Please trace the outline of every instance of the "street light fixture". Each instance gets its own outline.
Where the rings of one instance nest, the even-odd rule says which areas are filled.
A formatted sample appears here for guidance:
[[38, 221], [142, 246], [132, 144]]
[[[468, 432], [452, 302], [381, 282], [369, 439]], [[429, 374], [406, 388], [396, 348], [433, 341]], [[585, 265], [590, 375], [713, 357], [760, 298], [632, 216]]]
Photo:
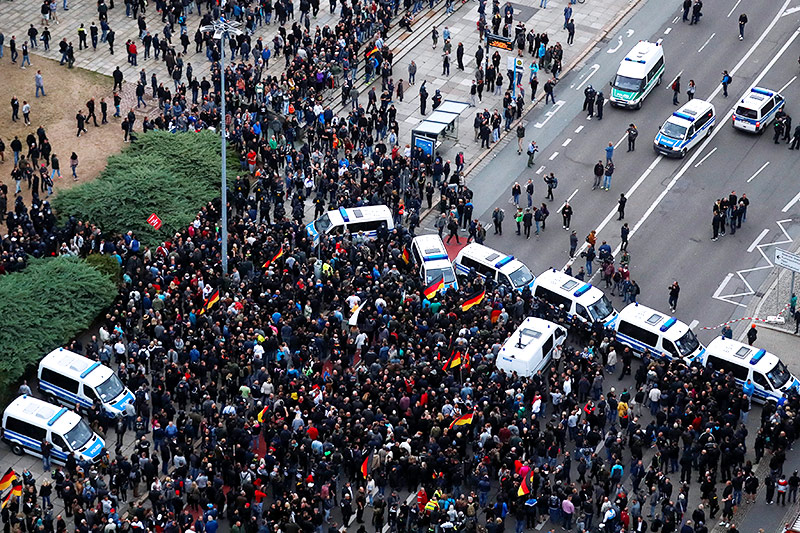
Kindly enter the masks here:
[[221, 197], [222, 265], [223, 277], [228, 275], [228, 243], [227, 210], [227, 184], [226, 161], [226, 103], [225, 80], [225, 42], [229, 35], [237, 36], [242, 34], [241, 23], [227, 20], [223, 16], [211, 24], [199, 28], [204, 32], [213, 32], [213, 40], [220, 40], [220, 57], [221, 107], [221, 121], [220, 125], [222, 142], [221, 149]]

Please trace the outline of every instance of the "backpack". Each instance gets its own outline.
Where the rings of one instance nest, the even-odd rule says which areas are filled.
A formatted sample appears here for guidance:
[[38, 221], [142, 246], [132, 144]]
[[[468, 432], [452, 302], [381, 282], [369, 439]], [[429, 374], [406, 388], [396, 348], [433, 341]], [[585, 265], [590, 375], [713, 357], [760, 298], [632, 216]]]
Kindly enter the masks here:
[[556, 189], [558, 186], [558, 179], [554, 177], [552, 180], [552, 189]]

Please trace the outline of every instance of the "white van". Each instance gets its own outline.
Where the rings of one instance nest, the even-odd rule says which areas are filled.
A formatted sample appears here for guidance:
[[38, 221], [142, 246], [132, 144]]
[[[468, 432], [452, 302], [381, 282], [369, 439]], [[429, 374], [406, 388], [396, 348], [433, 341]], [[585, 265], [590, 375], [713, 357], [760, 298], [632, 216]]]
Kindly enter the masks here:
[[540, 370], [544, 370], [550, 361], [554, 347], [561, 345], [566, 340], [567, 331], [562, 327], [552, 322], [537, 317], [528, 317], [520, 325], [508, 338], [502, 346], [497, 356], [495, 363], [498, 369], [510, 374], [515, 371], [519, 376], [532, 376]]
[[714, 106], [709, 102], [695, 98], [683, 105], [679, 110], [674, 112], [663, 124], [654, 140], [654, 150], [658, 153], [671, 157], [684, 157], [688, 151], [705, 139], [711, 132], [715, 124], [716, 115]]
[[751, 132], [762, 133], [768, 126], [785, 104], [785, 98], [776, 91], [758, 87], [753, 87], [738, 103], [734, 111], [732, 122], [734, 128]]
[[40, 400], [24, 394], [16, 398], [4, 411], [2, 422], [2, 440], [8, 443], [14, 453], [18, 455], [25, 453], [41, 458], [41, 443], [46, 440], [52, 444], [51, 461], [57, 464], [64, 465], [69, 453], [74, 453], [76, 460], [82, 459], [93, 463], [101, 460], [105, 444], [102, 438], [92, 431], [86, 421], [73, 411]]
[[415, 237], [412, 241], [411, 248], [411, 254], [414, 261], [420, 268], [420, 276], [425, 286], [429, 285], [442, 275], [445, 287], [457, 290], [458, 287], [455, 272], [452, 264], [449, 259], [445, 246], [438, 234], [428, 234]]
[[717, 371], [724, 370], [726, 374], [732, 374], [738, 384], [743, 385], [750, 378], [755, 387], [753, 399], [762, 403], [767, 402], [778, 402], [785, 392], [793, 388], [798, 389], [800, 382], [789, 371], [783, 362], [774, 354], [740, 342], [720, 336], [709, 343], [703, 356], [696, 358], [703, 366], [710, 364], [713, 370]]
[[126, 388], [114, 371], [100, 363], [63, 348], [58, 348], [43, 358], [40, 362], [38, 370], [39, 391], [46, 397], [53, 399], [55, 403], [70, 405], [82, 409], [89, 409], [93, 404], [95, 399], [99, 399], [108, 417], [123, 416], [127, 403], [133, 403], [135, 398], [132, 392]]
[[674, 318], [655, 310], [636, 303], [631, 303], [619, 312], [619, 316], [614, 324], [617, 340], [622, 344], [629, 347], [633, 352], [639, 355], [647, 348], [655, 356], [666, 357], [670, 359], [679, 357], [689, 362], [704, 353], [705, 349], [688, 325]]
[[553, 269], [544, 272], [535, 279], [534, 286], [534, 295], [542, 299], [555, 307], [563, 306], [564, 311], [569, 315], [588, 325], [597, 322], [603, 323], [605, 327], [612, 327], [618, 315], [611, 302], [600, 289], [568, 275], [562, 271]]
[[520, 291], [527, 287], [533, 290], [534, 276], [525, 264], [511, 256], [477, 243], [471, 243], [461, 249], [453, 263], [456, 269], [457, 276], [468, 277], [472, 269], [482, 278], [495, 280], [498, 284], [508, 286]]
[[366, 206], [354, 208], [347, 208], [341, 207], [337, 210], [327, 211], [314, 221], [306, 225], [306, 229], [309, 236], [317, 246], [321, 234], [341, 234], [346, 230], [352, 234], [361, 232], [369, 238], [376, 238], [378, 229], [384, 224], [388, 231], [395, 229], [391, 210], [388, 206], [379, 205], [377, 206]]
[[639, 41], [620, 63], [617, 73], [611, 83], [612, 88], [609, 100], [612, 105], [620, 107], [640, 109], [644, 99], [662, 80], [665, 65], [663, 48], [660, 44], [647, 41]]

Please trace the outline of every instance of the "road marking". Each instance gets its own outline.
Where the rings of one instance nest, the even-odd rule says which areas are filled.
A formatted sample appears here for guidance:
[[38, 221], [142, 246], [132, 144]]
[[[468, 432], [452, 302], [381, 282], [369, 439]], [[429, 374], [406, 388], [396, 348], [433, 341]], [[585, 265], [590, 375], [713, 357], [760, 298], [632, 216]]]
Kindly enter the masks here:
[[781, 17], [790, 15], [796, 12], [800, 11], [800, 7], [795, 7], [787, 9], [786, 9], [781, 16]]
[[763, 230], [762, 231], [755, 239], [748, 248], [747, 251], [749, 253], [753, 252], [763, 239], [769, 232], [770, 231], [768, 228]]
[[727, 16], [729, 18], [734, 11], [738, 6], [740, 4], [741, 0], [737, 0], [737, 1], [729, 12]]
[[667, 86], [667, 90], [671, 90], [672, 85], [677, 79], [677, 78], [681, 76], [683, 72], [683, 70], [681, 70], [675, 77]]
[[700, 322], [696, 319], [689, 324], [689, 329], [691, 330], [696, 327], [699, 323]]
[[755, 179], [758, 174], [771, 163], [768, 161], [758, 169], [747, 181], [747, 183], [749, 183], [754, 179]]
[[698, 49], [698, 53], [702, 52], [703, 49], [708, 45], [711, 40], [715, 35], [715, 33], [712, 33], [711, 35], [705, 43]]
[[537, 128], [542, 128], [552, 117], [566, 102], [562, 100], [558, 100], [553, 106], [550, 110], [545, 113], [546, 118], [541, 122], [535, 124], [534, 127]]
[[556, 151], [550, 156], [549, 160], [551, 161], [555, 159], [558, 155], [560, 153]]
[[668, 35], [672, 30], [672, 29], [673, 28], [669, 27], [665, 29], [664, 34], [664, 35]]
[[586, 82], [599, 70], [600, 66], [599, 64], [595, 64], [590, 67], [590, 71], [582, 81], [577, 85], [576, 90], [580, 90], [581, 86]]
[[627, 37], [631, 37], [635, 32], [636, 31], [632, 29], [628, 29], [627, 31], [626, 29], [626, 35]]
[[695, 163], [695, 168], [696, 168], [702, 165], [705, 160], [712, 155], [717, 149], [717, 147], [715, 147], [696, 164]]
[[574, 132], [575, 134], [580, 133], [584, 128], [584, 126], [583, 125], [579, 125]]
[[677, 23], [677, 22], [681, 17], [679, 16], [677, 16], [673, 19], [672, 24]]
[[799, 199], [800, 201], [800, 191], [795, 197], [786, 204], [782, 210], [783, 213], [787, 212]]
[[565, 201], [557, 210], [557, 213], [561, 211], [566, 204], [567, 203], [572, 200], [572, 198], [576, 195], [579, 190], [580, 189], [575, 189], [575, 190]]
[[616, 46], [608, 50], [607, 51], [608, 54], [612, 54], [619, 50], [622, 47], [623, 41], [622, 35], [618, 36], [618, 42]]
[[627, 138], [627, 131], [618, 142], [614, 145], [614, 149], [616, 150], [619, 145]]
[[[747, 308], [747, 305], [737, 302], [729, 300], [728, 298], [748, 295], [751, 293], [734, 294], [722, 296], [721, 293], [734, 275], [733, 273], [728, 273], [724, 279], [715, 291], [712, 297], [715, 299], [721, 300], [734, 305]], [[750, 288], [750, 285], [741, 277], [747, 287]]]
[[797, 76], [795, 76], [788, 82], [778, 91], [779, 93], [784, 91], [787, 87], [797, 79]]
[[567, 138], [562, 144], [562, 147], [565, 147], [569, 145], [572, 141], [572, 139], [571, 138]]
[[545, 168], [546, 167], [542, 165], [536, 172], [537, 175], [541, 174], [542, 172]]

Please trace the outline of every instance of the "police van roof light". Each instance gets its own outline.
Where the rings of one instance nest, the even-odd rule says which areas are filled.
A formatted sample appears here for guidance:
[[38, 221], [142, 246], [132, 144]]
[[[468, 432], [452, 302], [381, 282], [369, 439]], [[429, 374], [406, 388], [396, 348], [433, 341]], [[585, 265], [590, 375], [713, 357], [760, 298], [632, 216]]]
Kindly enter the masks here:
[[98, 367], [102, 364], [99, 362], [95, 362], [85, 370], [81, 373], [80, 378], [84, 378], [87, 376]]
[[766, 350], [764, 349], [760, 349], [753, 357], [750, 361], [750, 364], [753, 365], [757, 364], [764, 356], [766, 354]]
[[514, 260], [514, 256], [506, 256], [506, 257], [502, 259], [495, 264], [495, 268], [500, 268], [505, 265]]
[[772, 96], [775, 94], [774, 92], [754, 87], [755, 88], [751, 88], [751, 92], [757, 93], [758, 94], [762, 94], [768, 96]]
[[678, 118], [679, 118], [692, 122], [694, 121], [694, 117], [688, 114], [681, 112], [676, 112], [678, 111], [672, 113], [672, 115]]
[[666, 321], [660, 328], [660, 332], [665, 332], [674, 325], [677, 321], [676, 317], [672, 317]]
[[434, 255], [427, 256], [423, 258], [423, 261], [427, 262], [428, 261], [447, 260], [449, 259], [447, 254], [432, 254]]
[[636, 60], [638, 59], [634, 59], [627, 57], [623, 59], [626, 61], [635, 62], [637, 63], [644, 64], [646, 63], [646, 61], [642, 59]]
[[47, 422], [48, 427], [54, 425], [57, 420], [65, 413], [67, 412], [67, 408], [63, 407]]
[[585, 284], [573, 293], [575, 297], [580, 297], [592, 288], [592, 285], [588, 283]]
[[339, 210], [339, 212], [344, 222], [349, 222], [349, 217], [344, 207], [340, 207]]

